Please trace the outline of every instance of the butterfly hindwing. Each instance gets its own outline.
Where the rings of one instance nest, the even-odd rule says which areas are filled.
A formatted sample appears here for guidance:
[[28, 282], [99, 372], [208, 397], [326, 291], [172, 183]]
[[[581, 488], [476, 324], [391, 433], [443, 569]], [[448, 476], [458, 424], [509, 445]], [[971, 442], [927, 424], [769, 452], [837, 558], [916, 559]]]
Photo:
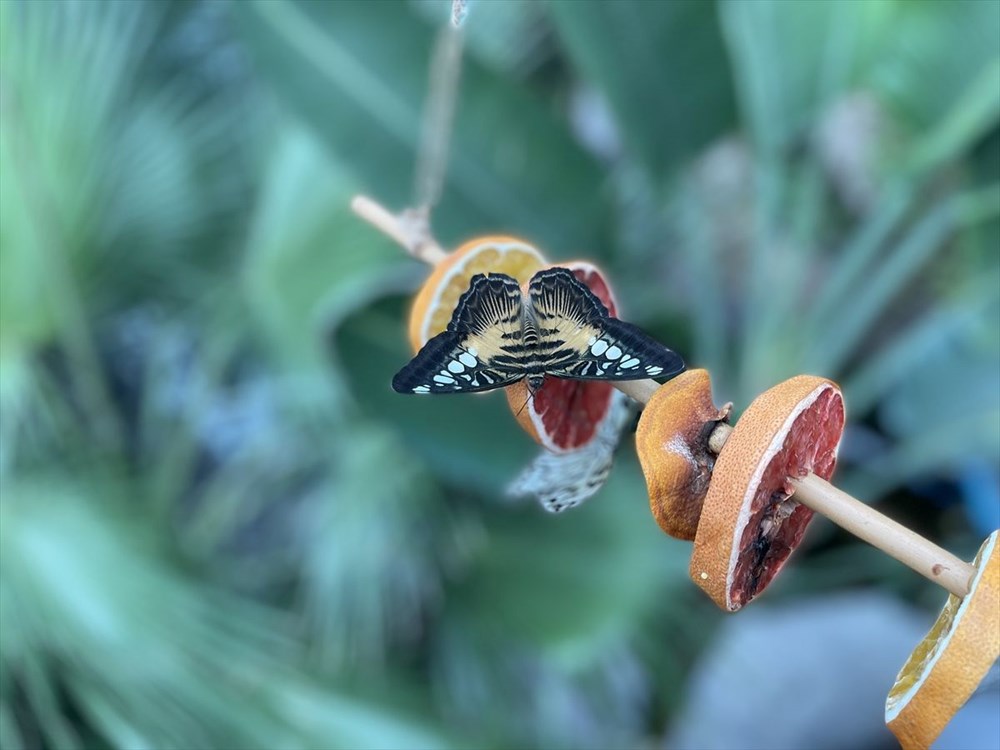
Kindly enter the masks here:
[[490, 390], [510, 384], [524, 376], [523, 369], [509, 359], [499, 355], [501, 344], [506, 341], [519, 341], [521, 336], [522, 305], [520, 287], [513, 278], [499, 274], [481, 275], [473, 277], [469, 288], [460, 298], [447, 329], [429, 340], [414, 358], [393, 378], [392, 388], [401, 393], [464, 393]]
[[653, 339], [636, 326], [610, 316], [602, 302], [569, 269], [555, 268], [540, 272], [532, 279], [529, 290], [533, 310], [539, 331], [539, 351], [545, 359], [545, 372], [553, 377], [592, 380], [629, 380], [649, 378], [671, 377], [683, 371], [684, 363], [680, 356]]

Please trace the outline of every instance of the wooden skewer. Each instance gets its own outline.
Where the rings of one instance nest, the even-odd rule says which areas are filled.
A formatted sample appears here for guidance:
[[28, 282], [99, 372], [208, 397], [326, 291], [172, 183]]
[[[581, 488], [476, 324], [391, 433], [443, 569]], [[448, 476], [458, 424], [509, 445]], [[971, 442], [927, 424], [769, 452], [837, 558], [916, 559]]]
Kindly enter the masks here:
[[401, 245], [406, 252], [418, 260], [435, 265], [449, 255], [430, 235], [426, 211], [409, 209], [396, 216], [374, 200], [360, 194], [352, 198], [351, 209], [361, 218]]
[[[969, 592], [970, 583], [976, 571], [973, 566], [813, 474], [792, 481], [796, 501], [822, 515], [847, 531], [877, 548], [958, 597], [965, 597]], [[352, 208], [357, 215], [393, 239], [417, 259], [434, 265], [448, 255], [429, 235], [426, 222], [421, 223], [411, 210], [396, 216], [374, 201], [363, 196], [356, 196], [352, 202]], [[655, 380], [613, 382], [614, 386], [636, 401], [645, 404], [660, 386]], [[734, 428], [721, 422], [709, 437], [709, 449], [718, 455]]]

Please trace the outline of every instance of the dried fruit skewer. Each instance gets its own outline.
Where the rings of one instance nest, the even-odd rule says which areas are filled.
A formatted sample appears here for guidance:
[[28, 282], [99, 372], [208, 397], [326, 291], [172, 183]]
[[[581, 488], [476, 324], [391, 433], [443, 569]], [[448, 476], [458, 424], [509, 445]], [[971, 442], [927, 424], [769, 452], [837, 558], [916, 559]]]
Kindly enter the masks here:
[[[825, 516], [835, 523], [958, 596], [966, 596], [975, 568], [927, 539], [918, 535], [870, 507], [834, 487], [822, 478], [811, 473], [790, 480], [797, 502]], [[352, 208], [357, 215], [397, 242], [412, 256], [434, 265], [449, 256], [430, 236], [426, 224], [419, 212], [405, 212], [398, 217], [367, 197], [357, 196], [352, 202]], [[615, 382], [616, 387], [638, 402], [646, 404], [661, 386], [653, 380]], [[708, 449], [719, 455], [734, 428], [720, 421], [707, 439]]]
[[[963, 596], [969, 592], [969, 584], [975, 572], [973, 566], [832, 485], [822, 477], [810, 472], [804, 476], [787, 480], [794, 490], [795, 501], [826, 517], [849, 532], [879, 549], [957, 596]], [[661, 386], [654, 381], [637, 381], [617, 384], [627, 395], [646, 404]], [[719, 455], [735, 429], [729, 425], [720, 421], [705, 438], [705, 447], [713, 454]]]

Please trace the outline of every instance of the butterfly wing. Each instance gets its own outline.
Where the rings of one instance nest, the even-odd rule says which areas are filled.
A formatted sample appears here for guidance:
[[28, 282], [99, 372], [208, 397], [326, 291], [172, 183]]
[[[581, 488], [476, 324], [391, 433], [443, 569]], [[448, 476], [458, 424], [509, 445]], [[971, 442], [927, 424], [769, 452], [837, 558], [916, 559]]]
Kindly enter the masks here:
[[460, 299], [446, 330], [429, 340], [413, 359], [394, 376], [391, 387], [399, 393], [463, 393], [485, 391], [509, 385], [524, 376], [520, 360], [503, 355], [503, 345], [509, 342], [519, 342], [522, 334], [522, 299], [520, 287], [515, 279], [501, 274], [479, 275], [473, 277], [469, 288]]
[[582, 447], [570, 452], [557, 454], [543, 449], [536, 459], [507, 487], [507, 493], [512, 496], [534, 495], [546, 510], [555, 513], [577, 506], [598, 492], [604, 485], [612, 467], [614, 453], [620, 441], [623, 429], [633, 412], [628, 398], [620, 392], [614, 391], [608, 414], [603, 420], [594, 439]]
[[632, 380], [656, 377], [669, 378], [683, 371], [684, 365], [682, 358], [631, 324], [611, 317], [602, 302], [568, 269], [554, 268], [539, 272], [533, 277], [529, 287], [530, 301], [539, 332], [539, 349], [545, 359], [545, 372], [554, 377], [588, 380]]

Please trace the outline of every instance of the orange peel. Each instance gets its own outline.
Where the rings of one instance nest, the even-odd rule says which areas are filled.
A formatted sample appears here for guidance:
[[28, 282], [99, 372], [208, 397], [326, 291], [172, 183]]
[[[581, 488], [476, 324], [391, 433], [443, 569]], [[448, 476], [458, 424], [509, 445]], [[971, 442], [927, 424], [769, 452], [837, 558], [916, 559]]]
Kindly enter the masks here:
[[711, 377], [705, 369], [686, 371], [659, 387], [647, 403], [637, 426], [636, 445], [640, 464], [646, 481], [651, 511], [660, 528], [671, 537], [688, 540], [694, 540], [717, 456], [709, 448], [709, 437], [718, 424], [728, 420], [731, 403], [718, 410], [712, 400]]
[[976, 572], [971, 581], [969, 593], [961, 598], [952, 594], [928, 634], [918, 645], [902, 668], [887, 697], [885, 712], [886, 723], [905, 750], [927, 749], [972, 694], [1000, 655], [1000, 552], [997, 548], [999, 531], [995, 531], [986, 539], [973, 563]]

